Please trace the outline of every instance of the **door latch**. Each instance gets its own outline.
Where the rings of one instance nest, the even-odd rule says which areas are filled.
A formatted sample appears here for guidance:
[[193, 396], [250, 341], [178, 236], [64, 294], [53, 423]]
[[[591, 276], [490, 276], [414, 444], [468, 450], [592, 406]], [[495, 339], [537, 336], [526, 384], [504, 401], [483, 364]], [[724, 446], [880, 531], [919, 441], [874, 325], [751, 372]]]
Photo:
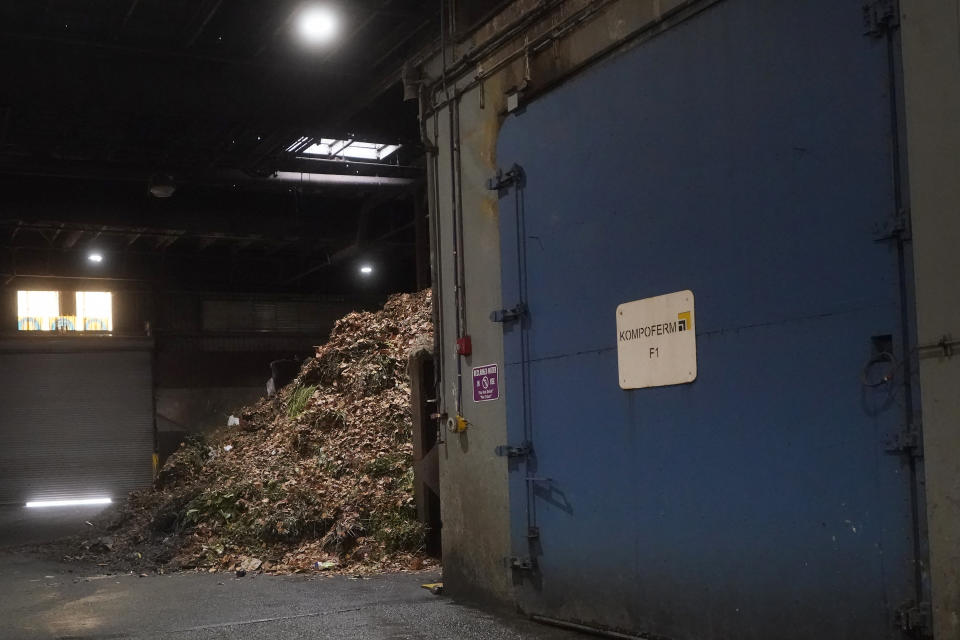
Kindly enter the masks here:
[[916, 457], [922, 457], [922, 438], [920, 429], [914, 425], [911, 426], [896, 434], [887, 441], [885, 449], [888, 453], [903, 454], [907, 454]]
[[514, 185], [523, 188], [525, 185], [525, 172], [519, 164], [514, 164], [509, 170], [505, 171], [498, 169], [497, 174], [492, 178], [488, 179], [487, 186], [489, 190], [501, 192]]
[[505, 563], [510, 569], [521, 571], [532, 571], [534, 567], [534, 561], [529, 557], [525, 556], [521, 557], [512, 556], [505, 559]]
[[497, 456], [511, 458], [528, 457], [532, 452], [532, 446], [530, 442], [525, 442], [519, 446], [515, 446], [503, 445], [496, 447], [495, 452]]
[[498, 323], [505, 323], [519, 320], [527, 316], [528, 310], [524, 303], [518, 303], [516, 306], [510, 309], [502, 309], [491, 312], [490, 317], [490, 321]]

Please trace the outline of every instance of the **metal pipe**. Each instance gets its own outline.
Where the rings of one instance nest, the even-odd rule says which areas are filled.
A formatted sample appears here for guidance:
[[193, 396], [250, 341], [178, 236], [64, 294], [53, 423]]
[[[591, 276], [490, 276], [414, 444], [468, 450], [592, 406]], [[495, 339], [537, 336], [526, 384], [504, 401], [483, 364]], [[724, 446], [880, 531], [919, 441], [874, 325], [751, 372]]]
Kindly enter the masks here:
[[[444, 365], [442, 352], [443, 320], [440, 292], [442, 288], [442, 279], [439, 262], [439, 226], [437, 213], [439, 200], [438, 161], [438, 147], [428, 137], [424, 87], [422, 83], [418, 87], [419, 127], [421, 143], [425, 149], [428, 193], [427, 203], [431, 238], [429, 250], [430, 256], [432, 313], [435, 330], [433, 355], [434, 365], [434, 379], [433, 383], [434, 395], [437, 401], [437, 412], [442, 414], [444, 405], [441, 383], [443, 379]], [[445, 444], [444, 430], [438, 427], [438, 444]], [[433, 118], [435, 139], [438, 137], [437, 120]]]
[[500, 33], [456, 61], [453, 66], [448, 69], [444, 62], [444, 69], [455, 76], [468, 72], [474, 68], [475, 61], [500, 47], [503, 44], [520, 33], [538, 19], [561, 5], [565, 0], [555, 0], [544, 3], [506, 28]]
[[[435, 322], [435, 357], [438, 363], [436, 370], [436, 396], [438, 401], [437, 408], [439, 414], [446, 413], [447, 405], [444, 386], [446, 381], [446, 366], [443, 348], [446, 336], [442, 294], [443, 290], [442, 256], [442, 240], [440, 216], [439, 153], [438, 145], [439, 141], [439, 119], [434, 115], [433, 120], [434, 138], [436, 151], [432, 154], [431, 173], [433, 192], [431, 216], [432, 240], [432, 253], [431, 257], [434, 274], [433, 291], [436, 317]], [[445, 443], [446, 439], [443, 429], [438, 426], [439, 436], [439, 442]]]
[[[553, 28], [550, 32], [543, 34], [532, 42], [525, 42], [523, 46], [506, 55], [481, 73], [477, 73], [471, 81], [461, 88], [454, 91], [454, 99], [472, 89], [501, 70], [505, 66], [520, 56], [531, 50], [538, 51], [548, 44], [566, 34], [570, 29], [607, 6], [617, 0], [601, 0], [599, 4], [593, 3], [569, 17]], [[495, 50], [494, 42], [498, 46], [509, 41], [508, 33], [512, 36], [518, 33], [520, 29], [511, 29], [499, 37], [489, 42], [490, 47], [483, 47], [458, 61], [454, 68], [455, 78], [463, 75], [473, 68], [463, 64], [483, 57], [487, 53]], [[448, 105], [451, 99], [444, 81], [445, 100], [434, 104], [435, 111]], [[537, 16], [543, 15], [555, 6], [550, 5], [537, 12]], [[522, 25], [527, 25], [529, 21], [523, 21]], [[605, 51], [597, 55], [602, 55]]]
[[[617, 0], [600, 0], [600, 3], [592, 3], [554, 27], [551, 31], [541, 35], [532, 42], [525, 42], [523, 46], [506, 55], [481, 73], [477, 74], [471, 82], [457, 91], [461, 94], [470, 90], [499, 71], [508, 64], [531, 50], [538, 51], [548, 44], [564, 36], [572, 28]], [[472, 61], [482, 56], [482, 53], [472, 53], [469, 57], [465, 56], [458, 64], [465, 61]], [[543, 11], [536, 14], [540, 16], [553, 7], [545, 7]], [[466, 73], [469, 69], [465, 67], [463, 71], [457, 69], [459, 75]], [[445, 103], [438, 103], [437, 108], [443, 107]]]
[[[462, 337], [461, 308], [461, 283], [459, 269], [459, 235], [457, 209], [457, 185], [454, 146], [454, 120], [453, 111], [454, 103], [450, 103], [448, 107], [449, 131], [448, 139], [449, 143], [448, 147], [450, 170], [450, 197], [452, 229], [452, 240], [453, 261], [455, 317], [455, 336], [457, 340]], [[462, 399], [462, 356], [457, 355], [456, 415], [461, 415]]]
[[[618, 0], [600, 0], [582, 9], [531, 42], [527, 43], [500, 59], [490, 67], [475, 75], [473, 79], [462, 87], [455, 90], [455, 98], [471, 90], [499, 71], [508, 64], [529, 51], [538, 52], [553, 42], [563, 38], [569, 31]], [[657, 20], [640, 28], [634, 33], [621, 40], [599, 51], [582, 62], [577, 68], [583, 67], [617, 49], [644, 36], [648, 39], [692, 15], [708, 8], [722, 0], [688, 0], [683, 4], [678, 6]], [[472, 64], [488, 52], [495, 50], [495, 46], [488, 47], [484, 45], [463, 58], [453, 67], [448, 70], [456, 79], [475, 69]], [[434, 104], [434, 112], [449, 104], [451, 97], [447, 97], [443, 100]], [[547, 13], [555, 5], [550, 5], [537, 12], [537, 17]], [[499, 36], [496, 40], [497, 45], [507, 42], [510, 38]], [[435, 91], [436, 85], [428, 89]], [[519, 30], [510, 30], [511, 34]]]
[[417, 180], [410, 178], [328, 174], [323, 174], [303, 172], [279, 171], [264, 179], [269, 182], [283, 182], [296, 183], [304, 185], [347, 186], [407, 187], [414, 184]]
[[530, 619], [539, 623], [566, 629], [578, 631], [601, 637], [613, 638], [623, 640], [646, 640], [641, 636], [631, 635], [613, 631], [606, 630], [586, 625], [548, 617], [539, 615], [531, 615]]
[[346, 164], [360, 166], [367, 166], [383, 168], [415, 170], [415, 167], [411, 165], [405, 165], [382, 162], [358, 161], [353, 159], [347, 160], [338, 158], [324, 157], [316, 157], [304, 155], [297, 155], [296, 159], [301, 161], [325, 163], [329, 163], [342, 166]]
[[421, 82], [418, 87], [419, 119], [419, 131], [421, 144], [424, 148], [425, 152], [428, 156], [433, 156], [434, 162], [438, 153], [438, 149], [437, 145], [430, 141], [427, 133], [426, 124], [427, 119], [425, 102], [426, 98], [424, 94], [424, 86]]
[[456, 177], [456, 191], [457, 197], [455, 213], [458, 219], [458, 238], [457, 251], [458, 261], [456, 267], [459, 271], [460, 289], [460, 300], [461, 330], [463, 335], [468, 334], [465, 266], [463, 196], [463, 175], [461, 155], [461, 149], [462, 143], [460, 125], [460, 100], [455, 100], [452, 105], [454, 116], [454, 126], [453, 138], [455, 155]]
[[[352, 175], [289, 171], [280, 171], [265, 177], [252, 176], [239, 170], [216, 170], [183, 177], [177, 180], [181, 184], [227, 185], [241, 185], [252, 188], [271, 186], [279, 187], [288, 183], [295, 183], [305, 186], [357, 186], [380, 187], [408, 187], [416, 184], [417, 178]], [[12, 167], [0, 167], [0, 174], [91, 180], [138, 182], [146, 183], [149, 178], [149, 173], [136, 170], [119, 170], [115, 172], [105, 168], [92, 171], [88, 169], [72, 169], [60, 171], [33, 170], [18, 168]], [[384, 165], [384, 169], [390, 169], [391, 165]]]

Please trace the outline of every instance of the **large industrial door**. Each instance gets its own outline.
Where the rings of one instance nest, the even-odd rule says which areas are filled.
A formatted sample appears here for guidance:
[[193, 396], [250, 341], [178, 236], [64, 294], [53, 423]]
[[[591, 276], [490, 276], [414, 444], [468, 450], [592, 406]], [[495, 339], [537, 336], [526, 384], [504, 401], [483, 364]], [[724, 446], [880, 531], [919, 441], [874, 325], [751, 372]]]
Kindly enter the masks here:
[[148, 344], [106, 339], [77, 339], [29, 342], [12, 340], [0, 346], [0, 504], [22, 504], [31, 501], [110, 497], [117, 500], [131, 490], [151, 484], [152, 473], [153, 429], [152, 355]]
[[[682, 640], [820, 640], [901, 638], [899, 609], [917, 598], [911, 457], [889, 445], [910, 422], [901, 314], [899, 245], [877, 233], [896, 212], [888, 42], [865, 34], [861, 0], [793, 2], [727, 0], [589, 70], [508, 118], [500, 135], [498, 165], [521, 167], [526, 177], [500, 193], [504, 307], [526, 304], [526, 318], [504, 323], [507, 402], [510, 466], [513, 567], [518, 602], [530, 614]], [[689, 289], [695, 294], [698, 375], [690, 384], [624, 391], [619, 386], [615, 312], [619, 304]]]

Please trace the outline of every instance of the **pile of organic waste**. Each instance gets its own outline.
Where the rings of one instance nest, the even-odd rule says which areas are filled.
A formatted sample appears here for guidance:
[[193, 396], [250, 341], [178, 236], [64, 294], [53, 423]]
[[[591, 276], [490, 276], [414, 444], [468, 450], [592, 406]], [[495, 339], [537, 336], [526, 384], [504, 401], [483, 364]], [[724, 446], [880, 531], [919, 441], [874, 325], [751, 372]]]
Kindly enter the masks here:
[[89, 533], [74, 544], [66, 559], [91, 561], [115, 569], [158, 572], [187, 569], [234, 571], [363, 573], [426, 568], [434, 562], [424, 555], [425, 526], [416, 520], [413, 493], [412, 429], [407, 360], [416, 351], [433, 348], [430, 290], [392, 296], [380, 312], [354, 312], [337, 321], [329, 339], [301, 369], [295, 380], [275, 395], [240, 411], [240, 424], [186, 439], [161, 469], [152, 488], [132, 493], [128, 500], [93, 523]]

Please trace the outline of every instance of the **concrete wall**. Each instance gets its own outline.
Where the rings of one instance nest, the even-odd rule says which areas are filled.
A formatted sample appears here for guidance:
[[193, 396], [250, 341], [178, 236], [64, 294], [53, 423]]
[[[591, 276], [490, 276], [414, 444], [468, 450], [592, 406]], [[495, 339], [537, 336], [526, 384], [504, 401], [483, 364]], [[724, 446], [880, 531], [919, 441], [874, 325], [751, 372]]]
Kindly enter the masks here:
[[[426, 142], [435, 147], [429, 167], [434, 275], [440, 310], [441, 413], [464, 415], [470, 426], [461, 434], [446, 432], [440, 455], [445, 586], [452, 595], [512, 603], [513, 574], [504, 561], [511, 553], [507, 460], [494, 454], [497, 446], [508, 444], [504, 400], [474, 404], [470, 384], [471, 367], [503, 362], [503, 326], [489, 320], [490, 313], [516, 302], [502, 300], [498, 198], [485, 185], [498, 168], [496, 149], [501, 126], [507, 115], [507, 94], [519, 89], [521, 104], [539, 95], [612, 50], [652, 35], [708, 7], [712, 1], [628, 0], [603, 3], [575, 0], [546, 3], [535, 0], [517, 0], [461, 41], [448, 46], [446, 75], [440, 57], [412, 61], [421, 67], [424, 80], [423, 104]], [[456, 356], [457, 323], [456, 246], [454, 239], [455, 211], [461, 210], [463, 239], [462, 326], [458, 334], [472, 337], [473, 354], [465, 358]], [[458, 374], [463, 385], [462, 403], [458, 403]]]
[[953, 341], [960, 339], [960, 180], [960, 11], [956, 0], [902, 0], [901, 8], [908, 165], [916, 283], [917, 317], [926, 476], [927, 511], [935, 636], [937, 640], [960, 640], [960, 433], [960, 346], [953, 357], [935, 345], [942, 340]]
[[477, 100], [466, 99], [454, 108], [459, 109], [463, 144], [460, 155], [463, 186], [463, 233], [466, 240], [463, 256], [466, 274], [466, 323], [461, 332], [472, 337], [474, 355], [460, 359], [464, 385], [462, 406], [457, 407], [457, 357], [454, 350], [456, 309], [452, 275], [454, 268], [450, 132], [450, 112], [446, 108], [437, 115], [439, 138], [439, 244], [436, 254], [444, 274], [443, 287], [439, 292], [442, 322], [443, 411], [455, 416], [459, 411], [471, 424], [464, 433], [446, 433], [440, 452], [440, 477], [445, 582], [454, 594], [481, 599], [509, 600], [509, 574], [502, 561], [509, 552], [509, 523], [506, 461], [493, 455], [496, 447], [506, 442], [505, 408], [502, 401], [474, 405], [469, 379], [471, 366], [503, 362], [502, 328], [488, 320], [489, 312], [500, 307], [499, 234], [496, 199], [482, 187], [495, 170], [494, 152], [503, 97], [497, 97], [487, 109], [480, 109]]

